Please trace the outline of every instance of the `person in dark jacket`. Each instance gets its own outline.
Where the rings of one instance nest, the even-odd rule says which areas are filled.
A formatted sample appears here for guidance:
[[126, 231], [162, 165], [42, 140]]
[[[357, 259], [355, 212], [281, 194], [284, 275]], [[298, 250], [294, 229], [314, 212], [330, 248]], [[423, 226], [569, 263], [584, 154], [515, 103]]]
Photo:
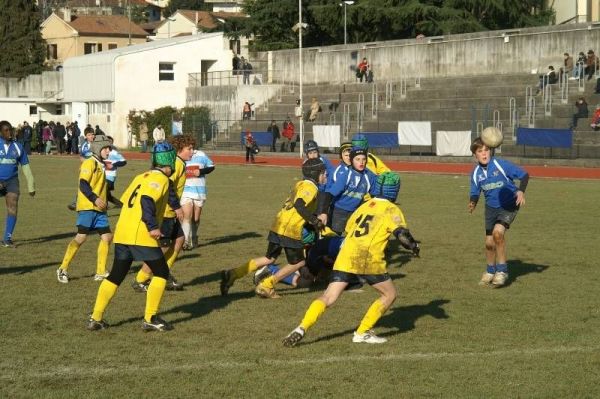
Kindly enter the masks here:
[[24, 120], [22, 130], [22, 135], [23, 147], [27, 155], [31, 155], [31, 143], [33, 135], [33, 131], [31, 127], [26, 120], [25, 122]]
[[579, 118], [588, 118], [589, 114], [588, 105], [584, 98], [585, 97], [581, 97], [575, 102], [574, 106], [575, 105], [577, 111], [573, 114], [572, 118], [572, 122], [570, 126], [571, 129], [577, 127], [577, 123]]
[[270, 125], [267, 129], [268, 132], [272, 133], [272, 141], [271, 152], [276, 152], [276, 148], [277, 140], [281, 137], [280, 133], [279, 128], [276, 123], [273, 119]]

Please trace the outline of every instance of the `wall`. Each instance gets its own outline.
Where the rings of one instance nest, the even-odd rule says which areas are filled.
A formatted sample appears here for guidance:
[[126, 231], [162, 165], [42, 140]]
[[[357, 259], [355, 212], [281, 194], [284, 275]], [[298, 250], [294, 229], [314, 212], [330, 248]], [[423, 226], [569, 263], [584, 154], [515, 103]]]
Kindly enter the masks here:
[[[231, 67], [231, 52], [223, 46], [223, 35], [213, 35], [204, 39], [192, 41], [173, 46], [158, 48], [151, 50], [119, 56], [115, 61], [115, 101], [113, 105], [113, 112], [110, 123], [110, 132], [118, 146], [123, 146], [127, 144], [127, 116], [131, 110], [153, 110], [160, 107], [169, 106], [180, 108], [186, 106], [186, 89], [188, 85], [188, 74], [200, 72], [201, 60], [215, 60], [210, 70], [223, 70]], [[175, 62], [175, 81], [158, 81], [158, 70], [159, 62]]]
[[39, 75], [32, 75], [20, 80], [16, 78], [4, 78], [0, 77], [0, 97], [22, 98], [26, 97], [35, 98], [54, 98], [62, 93], [63, 85], [63, 76], [61, 72], [47, 71]]
[[[403, 77], [435, 77], [491, 74], [528, 73], [535, 69], [544, 69], [551, 64], [558, 65], [562, 64], [562, 53], [567, 52], [573, 54], [590, 49], [600, 50], [600, 25], [582, 24], [569, 24], [565, 25], [504, 31], [496, 31], [431, 38], [403, 40], [303, 49], [304, 84], [355, 82], [354, 72], [359, 59], [367, 57], [373, 68], [376, 81], [379, 76], [385, 76], [385, 80], [399, 80]], [[274, 82], [298, 82], [298, 49], [292, 50], [273, 51], [269, 55], [271, 68], [275, 77]], [[352, 58], [353, 51], [357, 57]]]

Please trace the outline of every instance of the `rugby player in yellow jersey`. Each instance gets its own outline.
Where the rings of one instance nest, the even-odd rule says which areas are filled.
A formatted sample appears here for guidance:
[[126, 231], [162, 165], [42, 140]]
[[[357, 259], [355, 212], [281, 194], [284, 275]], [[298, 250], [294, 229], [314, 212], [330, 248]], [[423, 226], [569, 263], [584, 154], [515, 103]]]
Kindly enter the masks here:
[[76, 210], [78, 214], [76, 225], [78, 229], [77, 233], [68, 245], [62, 262], [56, 273], [58, 281], [62, 283], [69, 283], [69, 278], [67, 271], [72, 260], [82, 244], [86, 241], [87, 235], [93, 232], [99, 233], [101, 239], [98, 246], [96, 273], [93, 280], [100, 281], [107, 277], [106, 266], [107, 258], [112, 236], [106, 211], [107, 207], [107, 186], [103, 160], [107, 159], [111, 149], [111, 143], [105, 135], [96, 135], [90, 145], [92, 155], [81, 163], [79, 177], [79, 188], [76, 201]]
[[[185, 169], [186, 167], [185, 162], [191, 159], [196, 142], [192, 136], [188, 135], [170, 136], [169, 141], [175, 149], [177, 153], [174, 171], [169, 178], [172, 182], [172, 197], [166, 207], [162, 224], [161, 229], [162, 236], [160, 241], [160, 245], [167, 261], [170, 271], [166, 289], [169, 290], [182, 290], [183, 286], [173, 277], [171, 271], [177, 257], [183, 246], [185, 239], [184, 233], [180, 222], [183, 217], [183, 212], [179, 203], [183, 192], [186, 180]], [[151, 271], [148, 265], [144, 265], [137, 274], [132, 284], [132, 286], [136, 292], [145, 292], [147, 289], [147, 282], [151, 276]]]
[[318, 158], [306, 160], [302, 166], [303, 180], [297, 182], [284, 204], [283, 208], [279, 211], [269, 232], [268, 239], [269, 243], [265, 256], [253, 259], [236, 268], [222, 271], [220, 289], [222, 295], [227, 295], [229, 288], [233, 285], [234, 281], [264, 266], [271, 264], [278, 258], [282, 251], [285, 251], [288, 263], [277, 272], [257, 285], [255, 291], [259, 296], [269, 298], [279, 298], [273, 287], [276, 282], [300, 269], [305, 263], [304, 245], [302, 241], [302, 230], [305, 223], [309, 223], [317, 230], [321, 230], [324, 226], [320, 220], [314, 215], [316, 209], [318, 189], [317, 185], [326, 183], [326, 173], [325, 166], [322, 160]]
[[129, 270], [134, 260], [146, 262], [154, 275], [147, 289], [146, 305], [142, 327], [143, 331], [164, 331], [173, 329], [170, 324], [157, 315], [160, 303], [164, 292], [169, 271], [164, 255], [159, 246], [159, 241], [162, 235], [159, 227], [169, 200], [170, 184], [169, 176], [175, 168], [176, 152], [170, 144], [164, 142], [154, 145], [152, 156], [152, 169], [135, 177], [120, 199], [124, 203], [115, 230], [115, 249], [113, 266], [110, 274], [100, 285], [93, 311], [87, 323], [87, 329], [91, 331], [104, 329], [109, 326], [103, 319], [104, 312]]
[[365, 134], [357, 133], [352, 138], [352, 147], [355, 147], [363, 149], [367, 152], [367, 169], [368, 169], [377, 175], [388, 172], [392, 170], [384, 164], [382, 160], [370, 152], [368, 152], [369, 148], [368, 140]]
[[418, 257], [420, 250], [419, 243], [410, 234], [402, 211], [394, 203], [399, 192], [400, 180], [397, 174], [390, 172], [385, 172], [378, 177], [374, 187], [374, 197], [362, 205], [353, 213], [346, 226], [346, 237], [334, 264], [330, 283], [322, 296], [312, 302], [299, 326], [290, 333], [283, 341], [284, 346], [293, 347], [304, 337], [306, 331], [315, 324], [326, 308], [334, 304], [347, 286], [349, 281], [358, 275], [379, 292], [381, 296], [372, 303], [354, 334], [353, 343], [385, 343], [386, 339], [375, 335], [372, 329], [375, 324], [396, 299], [396, 289], [386, 269], [385, 250], [390, 235], [395, 235], [400, 241], [401, 245], [412, 251]]

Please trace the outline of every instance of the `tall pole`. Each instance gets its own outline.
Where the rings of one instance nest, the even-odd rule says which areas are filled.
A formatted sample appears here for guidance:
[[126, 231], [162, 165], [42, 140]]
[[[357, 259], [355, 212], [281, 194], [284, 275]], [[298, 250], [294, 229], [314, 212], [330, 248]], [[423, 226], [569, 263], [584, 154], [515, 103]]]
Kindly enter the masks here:
[[128, 45], [131, 46], [132, 42], [131, 22], [131, 11], [130, 0], [128, 0], [127, 4], [128, 14], [129, 31], [128, 34]]
[[304, 150], [303, 148], [304, 142], [304, 123], [303, 118], [304, 114], [303, 101], [303, 73], [302, 50], [302, 0], [298, 0], [299, 10], [299, 30], [298, 28], [299, 36], [299, 86], [300, 106], [302, 110], [302, 114], [300, 118], [300, 156], [302, 159]]
[[346, 46], [347, 42], [347, 5], [344, 1], [343, 3], [344, 7], [344, 43]]

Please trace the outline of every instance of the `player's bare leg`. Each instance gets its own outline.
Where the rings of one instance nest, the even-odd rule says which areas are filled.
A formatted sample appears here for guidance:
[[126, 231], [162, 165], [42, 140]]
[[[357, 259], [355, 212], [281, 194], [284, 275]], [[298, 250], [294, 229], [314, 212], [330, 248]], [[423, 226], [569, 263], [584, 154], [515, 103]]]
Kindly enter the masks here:
[[181, 205], [183, 213], [183, 219], [181, 223], [182, 229], [184, 231], [185, 241], [183, 247], [184, 250], [189, 250], [193, 248], [192, 243], [192, 232], [193, 228], [192, 226], [192, 222], [194, 211], [194, 205], [192, 200]]
[[274, 262], [276, 258], [270, 258], [263, 256], [264, 257], [255, 258], [250, 260], [237, 268], [225, 270], [221, 271], [221, 280], [220, 287], [221, 295], [227, 295], [229, 289], [237, 279], [241, 278], [252, 272], [253, 272], [262, 267], [270, 264]]
[[304, 336], [306, 331], [314, 325], [327, 308], [334, 304], [347, 287], [349, 283], [337, 281], [330, 283], [323, 294], [317, 299], [313, 301], [307, 310], [299, 326], [284, 338], [283, 343], [285, 347], [294, 347]]
[[393, 303], [397, 297], [396, 289], [391, 279], [372, 285], [372, 287], [378, 291], [381, 296], [373, 302], [364, 316], [359, 326], [355, 332], [353, 338], [353, 342], [358, 343], [383, 343], [387, 342], [387, 339], [377, 336], [372, 329], [376, 323]]
[[192, 232], [192, 244], [194, 248], [199, 247], [199, 242], [198, 233], [200, 221], [200, 219], [202, 211], [202, 207], [198, 206], [194, 206], [194, 216], [193, 220], [191, 234]]
[[276, 283], [299, 270], [299, 269], [305, 265], [305, 261], [303, 260], [299, 262], [294, 264], [288, 264], [283, 267], [273, 275], [265, 279], [257, 285], [255, 290], [256, 294], [264, 298], [270, 298], [274, 299], [279, 297], [274, 288]]
[[504, 225], [500, 224], [496, 224], [493, 231], [492, 235], [495, 246], [496, 252], [496, 272], [492, 281], [492, 286], [499, 287], [505, 285], [508, 278], [508, 273], [506, 253], [506, 244], [505, 235], [506, 229]]

